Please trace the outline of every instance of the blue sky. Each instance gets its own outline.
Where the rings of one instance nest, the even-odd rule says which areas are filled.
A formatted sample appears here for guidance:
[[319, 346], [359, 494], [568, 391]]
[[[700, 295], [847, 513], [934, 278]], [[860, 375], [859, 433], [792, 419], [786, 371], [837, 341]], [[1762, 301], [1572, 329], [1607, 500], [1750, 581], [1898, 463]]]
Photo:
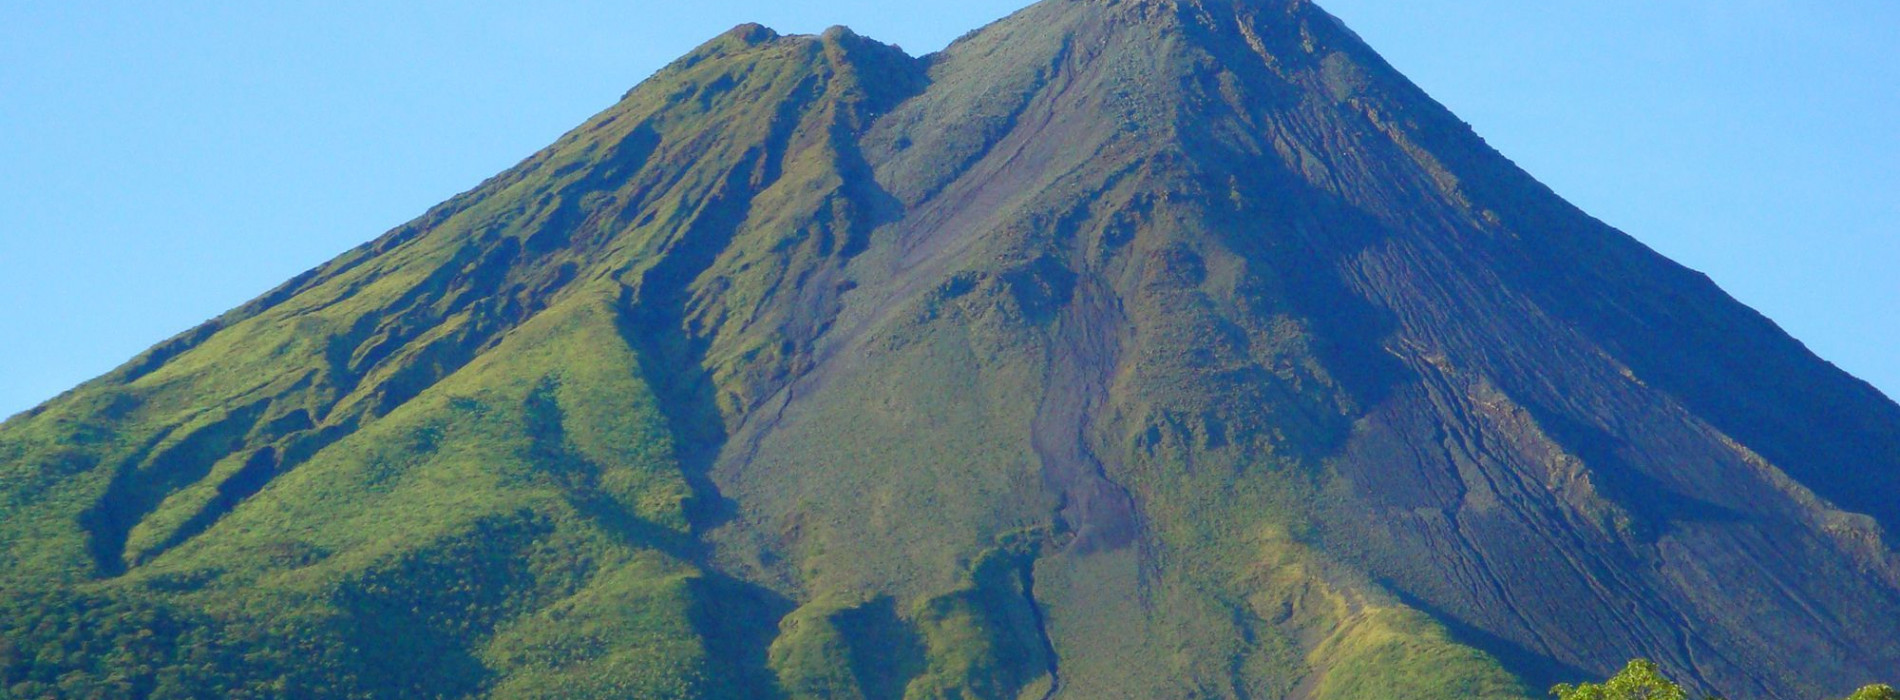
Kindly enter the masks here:
[[[499, 3], [338, 1], [321, 3], [77, 2], [0, 3], [0, 315], [0, 417], [36, 404], [419, 213], [535, 151], [692, 46], [737, 23], [756, 20], [788, 32], [814, 32], [834, 23], [924, 53], [1023, 4], [1025, 0], [590, 2]], [[1333, 0], [1322, 3], [1508, 156], [1586, 210], [1711, 277], [1838, 365], [1900, 396], [1900, 239], [1900, 48], [1900, 4], [1887, 0], [1407, 0]]]

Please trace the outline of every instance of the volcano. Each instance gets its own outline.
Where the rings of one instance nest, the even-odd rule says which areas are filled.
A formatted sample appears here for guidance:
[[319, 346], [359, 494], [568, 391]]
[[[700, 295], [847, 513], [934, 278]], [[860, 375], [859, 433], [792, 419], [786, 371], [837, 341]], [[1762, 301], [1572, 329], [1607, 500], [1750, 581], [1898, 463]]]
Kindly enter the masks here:
[[0, 426], [0, 690], [21, 697], [1197, 698], [1526, 698], [1646, 656], [1693, 688], [1734, 698], [1823, 698], [1900, 670], [1900, 559], [1887, 533], [1900, 526], [1900, 405], [1826, 362], [1711, 282], [1570, 205], [1498, 153], [1319, 7], [1303, 0], [1046, 0], [920, 59], [842, 28], [804, 37], [743, 25], [690, 52], [542, 152], [404, 225]]

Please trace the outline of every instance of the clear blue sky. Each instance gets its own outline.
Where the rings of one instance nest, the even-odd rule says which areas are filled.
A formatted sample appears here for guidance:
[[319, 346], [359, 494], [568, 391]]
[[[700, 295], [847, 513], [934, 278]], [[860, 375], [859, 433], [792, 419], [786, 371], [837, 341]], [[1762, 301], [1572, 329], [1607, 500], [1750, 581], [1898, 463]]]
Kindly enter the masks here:
[[[740, 21], [760, 21], [787, 32], [814, 32], [834, 23], [924, 53], [1023, 4], [1027, 0], [737, 0], [502, 3], [337, 1], [317, 3], [22, 1], [0, 3], [0, 355], [0, 417], [24, 409], [409, 218], [535, 151], [692, 46]], [[1900, 96], [1900, 4], [1889, 0], [1333, 0], [1321, 2], [1519, 164], [1587, 210], [1711, 277], [1843, 367], [1900, 396]]]

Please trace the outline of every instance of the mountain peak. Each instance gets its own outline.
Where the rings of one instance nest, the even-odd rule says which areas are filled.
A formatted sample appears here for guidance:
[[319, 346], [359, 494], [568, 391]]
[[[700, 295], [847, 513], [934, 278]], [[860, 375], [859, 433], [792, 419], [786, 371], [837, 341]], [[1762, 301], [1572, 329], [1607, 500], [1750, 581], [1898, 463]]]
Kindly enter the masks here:
[[748, 45], [755, 45], [768, 42], [779, 38], [780, 34], [767, 26], [756, 23], [741, 23], [721, 36], [734, 38]]
[[389, 233], [0, 427], [0, 678], [19, 696], [106, 686], [153, 697], [278, 696], [1129, 698], [1521, 697], [1646, 655], [1699, 689], [1736, 697], [1824, 697], [1900, 666], [1900, 407], [1835, 369], [1707, 281], [1565, 203], [1505, 159], [1316, 6], [1299, 0], [1045, 0], [920, 59], [837, 26], [813, 37], [742, 24], [676, 61], [541, 152]]

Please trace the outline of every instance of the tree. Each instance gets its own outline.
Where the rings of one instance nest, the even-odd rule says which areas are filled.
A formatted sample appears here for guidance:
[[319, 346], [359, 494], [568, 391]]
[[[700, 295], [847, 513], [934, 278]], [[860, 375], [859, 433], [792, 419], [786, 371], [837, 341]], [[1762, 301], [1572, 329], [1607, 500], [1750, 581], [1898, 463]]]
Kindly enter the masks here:
[[[1688, 700], [1688, 694], [1680, 686], [1663, 675], [1655, 663], [1645, 659], [1635, 659], [1615, 676], [1600, 684], [1585, 684], [1578, 686], [1563, 684], [1553, 687], [1551, 693], [1560, 700]], [[1857, 696], [1849, 700], [1863, 700]]]
[[1900, 692], [1891, 686], [1883, 684], [1865, 686], [1846, 699], [1849, 700], [1900, 700]]

